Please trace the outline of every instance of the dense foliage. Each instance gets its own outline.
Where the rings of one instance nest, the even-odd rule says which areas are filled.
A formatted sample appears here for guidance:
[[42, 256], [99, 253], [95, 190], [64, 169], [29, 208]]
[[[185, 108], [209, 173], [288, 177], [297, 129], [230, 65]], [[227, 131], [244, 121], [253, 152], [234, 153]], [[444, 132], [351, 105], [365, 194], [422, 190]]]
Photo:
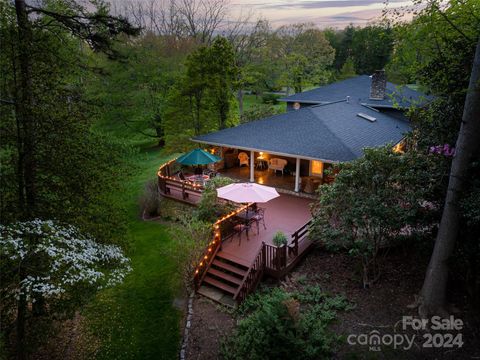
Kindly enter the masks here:
[[230, 184], [234, 181], [227, 177], [215, 177], [208, 182], [203, 193], [195, 213], [196, 217], [201, 221], [213, 223], [220, 217], [230, 212], [235, 208], [235, 204], [220, 200], [217, 196], [217, 189]]
[[308, 287], [303, 290], [288, 292], [280, 288], [276, 288], [250, 295], [238, 309], [239, 321], [234, 333], [225, 340], [222, 353], [225, 359], [247, 359], [251, 360], [270, 359], [314, 359], [327, 358], [333, 351], [338, 339], [327, 327], [335, 320], [337, 311], [349, 309], [349, 305], [344, 297], [330, 297], [317, 287]]
[[[116, 55], [111, 46], [113, 38], [120, 33], [135, 34], [136, 30], [125, 20], [108, 16], [108, 6], [100, 1], [88, 9], [70, 2], [50, 1], [33, 6], [22, 1], [11, 2], [0, 1], [0, 33], [2, 45], [0, 57], [2, 105], [0, 109], [1, 123], [1, 214], [6, 248], [2, 248], [10, 261], [1, 262], [6, 266], [16, 259], [18, 271], [13, 277], [11, 271], [0, 271], [2, 287], [11, 291], [2, 291], [2, 317], [1, 330], [7, 338], [17, 340], [17, 357], [22, 358], [39, 337], [47, 335], [49, 322], [67, 310], [53, 306], [61, 296], [49, 297], [42, 289], [62, 290], [67, 298], [74, 298], [77, 306], [90, 294], [80, 285], [85, 280], [94, 281], [85, 274], [100, 277], [93, 266], [96, 254], [107, 262], [125, 261], [113, 246], [110, 259], [109, 250], [87, 239], [93, 237], [100, 243], [123, 243], [125, 236], [123, 205], [115, 201], [114, 192], [121, 189], [121, 182], [128, 169], [124, 160], [130, 149], [92, 130], [94, 108], [88, 106], [83, 83], [88, 74], [85, 54], [91, 51], [86, 45], [95, 51], [103, 51], [112, 57]], [[73, 286], [58, 287], [46, 280], [56, 281], [54, 274], [58, 267], [67, 266], [65, 279]], [[64, 261], [75, 254], [79, 256], [76, 263], [83, 274], [72, 273], [72, 263], [53, 262], [48, 259], [64, 254]], [[28, 285], [36, 297], [31, 298], [31, 292], [19, 291], [15, 302], [8, 301], [8, 297], [21, 284]], [[46, 220], [58, 221], [79, 230], [62, 230]], [[37, 324], [46, 325], [41, 331], [27, 331]], [[82, 270], [80, 258], [93, 267]], [[13, 240], [11, 230], [19, 237]], [[77, 240], [86, 246], [76, 246]], [[10, 337], [15, 327], [16, 337]], [[62, 253], [62, 246], [70, 251]]]
[[386, 248], [415, 235], [428, 235], [432, 229], [433, 211], [439, 205], [433, 202], [437, 189], [436, 180], [444, 170], [440, 163], [444, 160], [433, 156], [423, 156], [414, 152], [404, 154], [394, 153], [389, 146], [377, 149], [366, 149], [364, 157], [340, 166], [340, 171], [332, 185], [321, 186], [318, 191], [319, 196], [314, 208], [314, 219], [312, 233], [313, 238], [324, 243], [332, 249], [345, 249], [360, 262], [363, 275], [363, 286], [367, 287], [373, 284], [381, 274], [381, 266], [380, 257], [382, 248]]
[[335, 50], [335, 59], [332, 67], [338, 72], [347, 71], [344, 67], [347, 63], [349, 73], [366, 74], [370, 75], [376, 70], [383, 69], [389, 62], [392, 56], [394, 41], [394, 36], [393, 29], [388, 22], [365, 26], [361, 28], [350, 25], [342, 30], [327, 29], [325, 33], [327, 38]]
[[[451, 0], [446, 3], [439, 1], [429, 1], [427, 6], [418, 12], [414, 22], [397, 26], [397, 36], [398, 40], [396, 52], [390, 67], [391, 72], [408, 80], [415, 79], [437, 96], [433, 104], [415, 115], [416, 131], [414, 135], [420, 151], [424, 151], [428, 147], [446, 144], [465, 151], [463, 144], [456, 144], [463, 116], [473, 114], [472, 106], [467, 111], [471, 113], [464, 114], [466, 96], [472, 71], [474, 54], [480, 34], [480, 4], [476, 1], [461, 1]], [[458, 234], [449, 247], [456, 250], [448, 255], [448, 261], [442, 258], [441, 263], [449, 267], [442, 273], [448, 273], [456, 288], [470, 295], [471, 304], [478, 304], [480, 293], [478, 278], [480, 271], [478, 232], [479, 224], [474, 212], [468, 211], [474, 207], [479, 208], [478, 185], [480, 153], [478, 147], [475, 153], [470, 154], [467, 166], [463, 175], [453, 177], [465, 179], [460, 192], [459, 203], [456, 212], [459, 219]], [[443, 192], [438, 198], [443, 205], [447, 188], [448, 177], [436, 179], [443, 184]], [[437, 290], [431, 292], [441, 299], [441, 306], [445, 306], [446, 292]], [[479, 138], [470, 140], [474, 145], [479, 143]], [[447, 276], [443, 276], [445, 290]]]

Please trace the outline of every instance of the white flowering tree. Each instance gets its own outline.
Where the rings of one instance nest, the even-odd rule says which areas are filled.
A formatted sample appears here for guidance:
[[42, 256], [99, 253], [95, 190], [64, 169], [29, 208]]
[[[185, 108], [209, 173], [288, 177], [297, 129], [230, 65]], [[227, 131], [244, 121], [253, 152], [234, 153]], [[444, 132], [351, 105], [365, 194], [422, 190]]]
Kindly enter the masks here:
[[37, 220], [21, 222], [6, 226], [0, 224], [0, 272], [1, 276], [0, 289], [2, 302], [10, 302], [16, 304], [17, 314], [8, 314], [16, 321], [17, 333], [17, 340], [20, 344], [24, 338], [25, 322], [27, 310], [46, 305], [52, 310], [54, 304], [64, 303], [70, 301], [77, 303], [79, 298], [100, 289], [121, 283], [127, 273], [131, 270], [129, 260], [118, 246], [112, 245], [98, 244], [94, 239], [80, 233], [78, 229], [70, 225], [62, 225], [50, 220]]

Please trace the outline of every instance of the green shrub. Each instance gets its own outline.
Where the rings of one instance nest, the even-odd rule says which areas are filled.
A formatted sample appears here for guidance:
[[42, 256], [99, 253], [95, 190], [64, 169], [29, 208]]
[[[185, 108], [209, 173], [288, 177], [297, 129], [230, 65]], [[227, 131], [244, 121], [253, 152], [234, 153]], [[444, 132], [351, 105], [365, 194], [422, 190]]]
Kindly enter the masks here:
[[[336, 300], [332, 301], [326, 294], [318, 295], [319, 287], [306, 291], [310, 293], [300, 297], [303, 292], [297, 292], [289, 293], [279, 287], [265, 292], [257, 292], [247, 298], [237, 311], [238, 315], [242, 317], [239, 321], [233, 335], [228, 337], [222, 344], [222, 354], [226, 360], [249, 359], [254, 360], [267, 359], [320, 359], [329, 357], [339, 338], [327, 328], [336, 317], [336, 310], [344, 309], [348, 304], [344, 298], [331, 298]], [[305, 304], [300, 299], [308, 300]], [[316, 293], [314, 297], [309, 296]]]
[[276, 232], [273, 238], [273, 244], [278, 247], [280, 247], [287, 244], [288, 241], [286, 236], [283, 232], [279, 231], [277, 232]]
[[146, 182], [144, 186], [144, 191], [140, 199], [140, 207], [144, 216], [153, 217], [160, 215], [160, 206], [162, 198], [158, 190], [157, 181], [153, 179]]
[[220, 203], [218, 202], [216, 189], [233, 183], [232, 179], [225, 177], [215, 177], [208, 182], [203, 193], [199, 204], [196, 211], [196, 216], [200, 221], [209, 222], [211, 223], [216, 221], [217, 218], [223, 215], [232, 211], [235, 206], [225, 203]]
[[279, 112], [273, 105], [269, 104], [254, 104], [249, 108], [245, 109], [240, 119], [240, 123], [245, 123], [261, 119], [275, 115], [279, 113]]

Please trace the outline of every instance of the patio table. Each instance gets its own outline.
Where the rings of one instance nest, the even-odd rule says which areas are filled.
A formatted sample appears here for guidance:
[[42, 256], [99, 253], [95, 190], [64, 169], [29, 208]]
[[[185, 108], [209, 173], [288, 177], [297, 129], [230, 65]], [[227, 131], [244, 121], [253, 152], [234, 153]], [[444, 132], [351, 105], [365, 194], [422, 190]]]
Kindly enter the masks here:
[[236, 214], [236, 217], [246, 221], [247, 222], [252, 219], [255, 215], [255, 211], [251, 210], [249, 210], [248, 213], [245, 211], [239, 212], [241, 213]]
[[207, 175], [194, 175], [190, 176], [187, 176], [186, 179], [187, 180], [191, 182], [204, 184], [204, 183], [210, 179], [211, 178]]
[[268, 168], [268, 162], [266, 158], [262, 157], [257, 157], [256, 160], [256, 168], [260, 170], [263, 170]]

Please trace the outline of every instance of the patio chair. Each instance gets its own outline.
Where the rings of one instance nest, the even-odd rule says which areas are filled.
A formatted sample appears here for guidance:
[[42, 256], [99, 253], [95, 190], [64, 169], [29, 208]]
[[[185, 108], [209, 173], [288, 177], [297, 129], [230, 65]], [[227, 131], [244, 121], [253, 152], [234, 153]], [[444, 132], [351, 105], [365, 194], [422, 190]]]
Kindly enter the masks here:
[[180, 179], [180, 180], [185, 181], [186, 179], [182, 171], [179, 171], [178, 176]]
[[249, 236], [250, 224], [239, 223], [235, 225], [234, 226], [234, 234], [238, 234], [239, 238], [239, 244], [238, 244], [240, 247], [242, 235], [243, 232], [246, 232], [247, 240], [249, 240]]
[[208, 175], [210, 179], [215, 178], [213, 177], [217, 176], [217, 172], [213, 170], [209, 169], [205, 169], [203, 172], [204, 175]]
[[261, 208], [257, 208], [257, 209], [254, 216], [252, 217], [252, 221], [256, 223], [257, 227], [257, 234], [259, 234], [259, 227], [260, 223], [262, 223], [265, 230], [266, 230], [265, 218], [264, 217], [265, 213], [265, 209]]
[[281, 171], [283, 176], [285, 166], [287, 165], [287, 160], [279, 158], [272, 158], [269, 162], [268, 168], [272, 170], [276, 173], [276, 171]]
[[249, 157], [245, 152], [241, 152], [238, 154], [238, 158], [240, 163], [240, 168], [243, 165], [247, 165], [245, 166], [249, 167]]

